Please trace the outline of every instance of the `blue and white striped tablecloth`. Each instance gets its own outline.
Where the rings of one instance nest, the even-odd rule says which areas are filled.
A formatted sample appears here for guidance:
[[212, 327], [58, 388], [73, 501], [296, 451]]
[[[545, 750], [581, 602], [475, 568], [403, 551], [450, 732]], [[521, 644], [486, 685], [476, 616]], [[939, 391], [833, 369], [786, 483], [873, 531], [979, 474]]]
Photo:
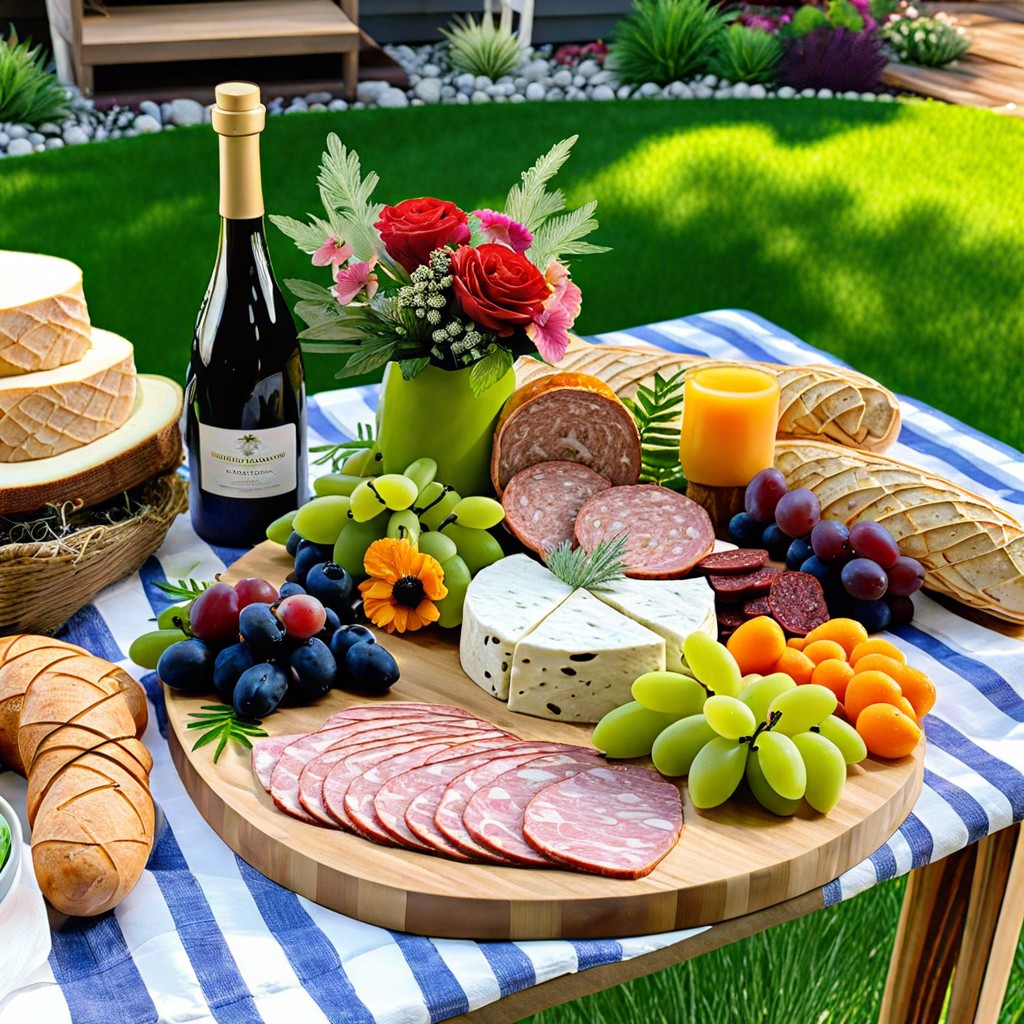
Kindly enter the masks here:
[[[268, 881], [233, 854], [206, 824], [185, 793], [168, 755], [155, 676], [141, 676], [157, 710], [145, 739], [155, 758], [152, 789], [167, 818], [142, 881], [117, 910], [96, 920], [74, 921], [53, 935], [53, 953], [34, 983], [0, 1002], [2, 1024], [140, 1024], [150, 1021], [287, 1024], [329, 1022], [400, 1024], [441, 1021], [566, 973], [631, 958], [696, 934], [678, 932], [620, 940], [480, 943], [420, 938], [369, 926], [322, 908]], [[1024, 644], [966, 621], [921, 594], [913, 624], [897, 629], [892, 639], [937, 682], [940, 702], [926, 721], [925, 787], [911, 815], [884, 848], [825, 887], [826, 902], [834, 903], [961, 848], [1024, 817]], [[211, 578], [239, 553], [212, 548], [197, 539], [183, 516], [173, 526], [162, 549], [138, 574], [110, 588], [74, 617], [61, 635], [139, 674], [125, 658], [129, 643], [168, 601], [153, 584], [165, 578]], [[897, 458], [929, 468], [984, 494], [1018, 517], [1024, 514], [1024, 456], [927, 406], [905, 398]], [[750, 313], [720, 311], [601, 336], [603, 343], [647, 343], [679, 352], [797, 364], [836, 360]], [[372, 420], [377, 388], [366, 387], [320, 395], [310, 402], [311, 444], [352, 436], [358, 423]], [[0, 795], [23, 801], [23, 781], [0, 774]], [[5, 943], [18, 939], [0, 935], [0, 957]]]

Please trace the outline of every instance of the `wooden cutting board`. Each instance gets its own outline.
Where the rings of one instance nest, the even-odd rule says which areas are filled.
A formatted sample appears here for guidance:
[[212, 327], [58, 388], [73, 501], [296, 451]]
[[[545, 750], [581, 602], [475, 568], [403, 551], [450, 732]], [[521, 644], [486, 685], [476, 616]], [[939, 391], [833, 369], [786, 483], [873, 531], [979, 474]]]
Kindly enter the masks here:
[[[906, 817], [922, 789], [923, 744], [909, 757], [893, 763], [870, 760], [852, 768], [842, 801], [826, 817], [805, 809], [790, 819], [780, 819], [746, 800], [735, 799], [712, 812], [695, 811], [681, 783], [685, 822], [678, 845], [646, 879], [623, 881], [567, 871], [511, 868], [458, 863], [420, 853], [378, 846], [355, 836], [302, 823], [279, 812], [250, 771], [248, 754], [230, 748], [214, 766], [210, 746], [191, 753], [194, 734], [186, 730], [188, 714], [213, 700], [167, 692], [170, 750], [186, 787], [204, 817], [233, 850], [268, 877], [315, 902], [368, 923], [424, 935], [485, 940], [610, 937], [651, 933], [712, 923], [749, 913], [822, 886], [878, 849]], [[589, 744], [590, 726], [563, 724], [515, 714], [474, 684], [460, 669], [457, 641], [436, 628], [382, 640], [398, 661], [403, 675], [386, 700], [453, 703], [525, 738]], [[263, 722], [270, 735], [316, 730], [330, 713], [360, 700], [334, 690], [317, 705], [278, 711]], [[268, 542], [254, 549], [224, 575], [227, 580], [259, 575], [278, 584], [291, 568], [283, 549]]]

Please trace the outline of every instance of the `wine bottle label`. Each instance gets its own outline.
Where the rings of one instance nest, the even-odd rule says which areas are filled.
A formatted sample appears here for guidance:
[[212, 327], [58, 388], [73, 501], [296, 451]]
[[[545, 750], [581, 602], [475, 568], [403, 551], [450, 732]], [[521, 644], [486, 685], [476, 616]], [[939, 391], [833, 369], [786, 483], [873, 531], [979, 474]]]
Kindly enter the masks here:
[[212, 494], [227, 497], [260, 499], [287, 493], [295, 489], [297, 484], [296, 469], [296, 428], [294, 424], [255, 430], [227, 429], [210, 426], [200, 422], [198, 426], [200, 447], [200, 489]]

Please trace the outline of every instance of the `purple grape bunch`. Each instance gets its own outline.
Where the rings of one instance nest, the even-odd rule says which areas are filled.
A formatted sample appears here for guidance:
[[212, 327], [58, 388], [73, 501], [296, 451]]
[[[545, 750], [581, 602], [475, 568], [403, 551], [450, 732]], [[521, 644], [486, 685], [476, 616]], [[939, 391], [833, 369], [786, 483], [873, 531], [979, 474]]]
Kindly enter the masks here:
[[877, 632], [892, 625], [910, 622], [915, 608], [910, 596], [924, 584], [924, 567], [916, 559], [901, 555], [895, 539], [883, 525], [870, 520], [859, 521], [849, 529], [837, 520], [823, 519], [817, 497], [809, 488], [788, 489], [783, 473], [771, 467], [756, 474], [746, 486], [743, 512], [737, 513], [729, 522], [729, 539], [741, 547], [764, 547], [773, 560], [785, 561], [787, 569], [812, 574], [822, 583], [831, 616], [848, 616], [861, 622], [869, 632]]

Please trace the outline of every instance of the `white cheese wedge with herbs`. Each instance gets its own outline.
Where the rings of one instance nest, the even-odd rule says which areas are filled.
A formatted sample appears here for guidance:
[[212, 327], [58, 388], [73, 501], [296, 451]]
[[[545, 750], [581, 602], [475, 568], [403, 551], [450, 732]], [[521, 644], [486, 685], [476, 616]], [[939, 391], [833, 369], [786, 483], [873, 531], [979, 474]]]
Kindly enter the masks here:
[[544, 566], [526, 555], [518, 554], [503, 559], [480, 571], [469, 585], [464, 604], [460, 646], [460, 658], [463, 669], [482, 689], [503, 700], [508, 699], [510, 673], [517, 643], [573, 593], [572, 589], [556, 577]]
[[705, 578], [674, 580], [643, 580], [624, 578], [600, 586], [592, 591], [593, 595], [617, 611], [661, 636], [666, 644], [666, 668], [671, 671], [684, 671], [686, 666], [682, 653], [683, 641], [691, 632], [704, 631], [713, 639], [717, 638], [714, 593]]
[[511, 670], [508, 709], [548, 719], [577, 722], [597, 722], [606, 713], [629, 701], [632, 682], [643, 673], [665, 669], [665, 640], [658, 634], [621, 614], [584, 590], [576, 590], [515, 646]]

